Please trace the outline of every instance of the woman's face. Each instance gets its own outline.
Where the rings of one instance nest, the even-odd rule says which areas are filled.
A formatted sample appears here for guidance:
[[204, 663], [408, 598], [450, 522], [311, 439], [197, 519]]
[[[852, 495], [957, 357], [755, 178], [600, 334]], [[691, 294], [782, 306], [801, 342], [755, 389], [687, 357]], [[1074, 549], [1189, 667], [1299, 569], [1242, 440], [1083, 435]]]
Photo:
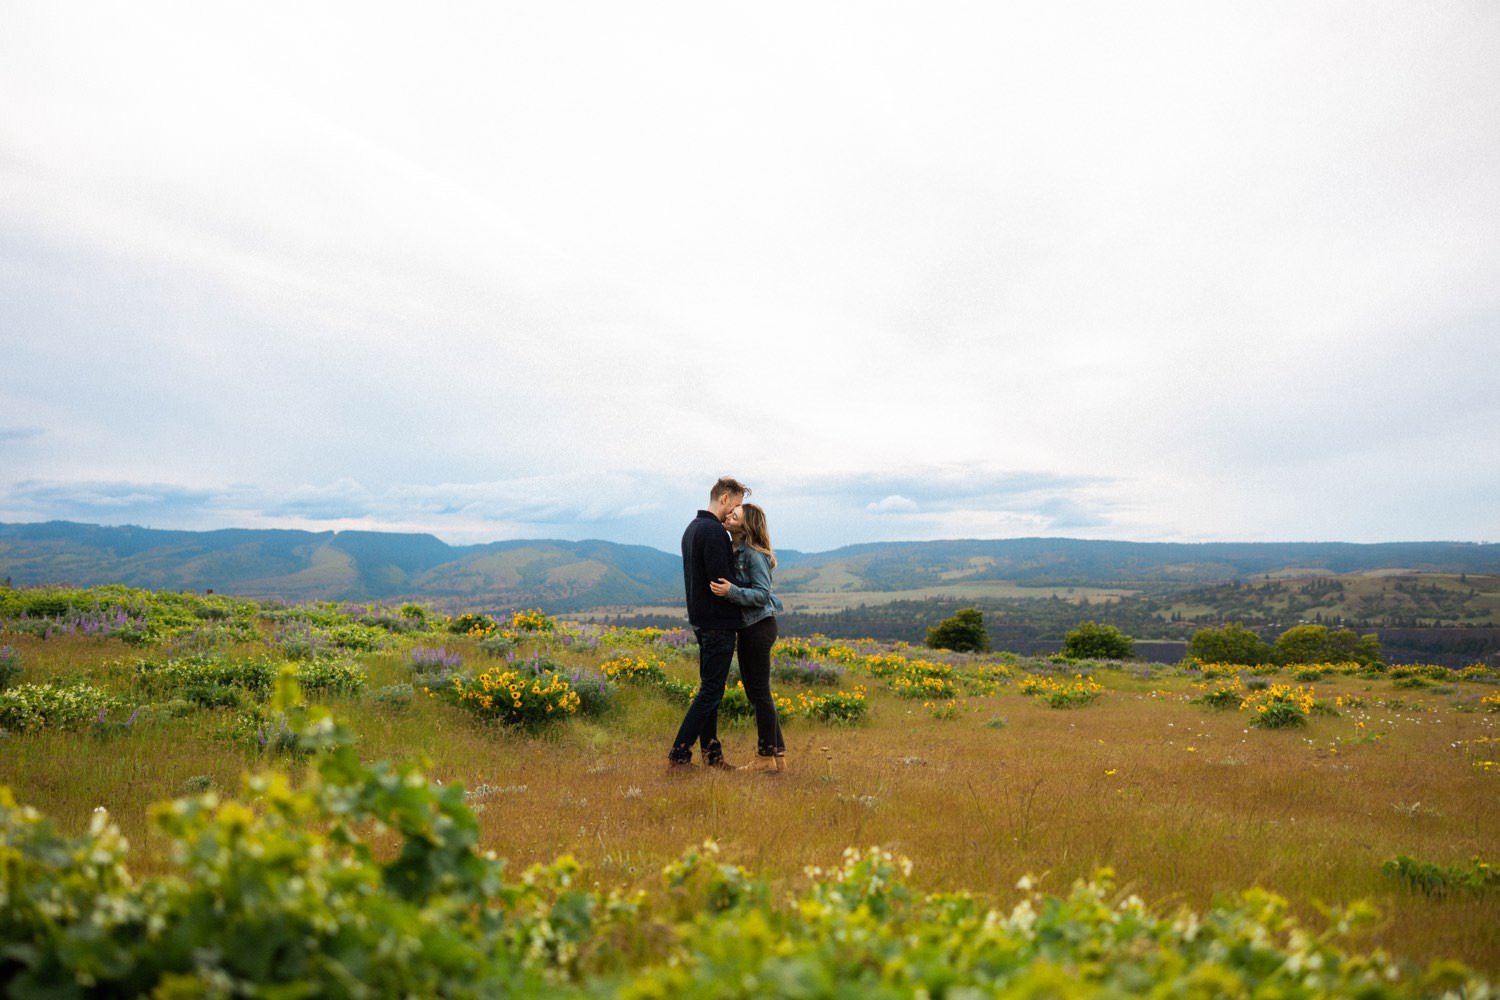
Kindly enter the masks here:
[[723, 522], [725, 526], [731, 533], [738, 534], [743, 525], [743, 514], [741, 506], [735, 506], [728, 511]]

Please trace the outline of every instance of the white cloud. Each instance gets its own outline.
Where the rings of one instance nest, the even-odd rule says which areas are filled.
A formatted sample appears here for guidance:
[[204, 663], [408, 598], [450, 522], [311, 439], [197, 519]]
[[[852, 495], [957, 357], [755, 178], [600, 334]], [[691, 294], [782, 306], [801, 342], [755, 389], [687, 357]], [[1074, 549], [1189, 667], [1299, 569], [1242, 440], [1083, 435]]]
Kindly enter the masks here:
[[866, 509], [872, 512], [879, 513], [899, 512], [906, 513], [914, 512], [920, 509], [918, 504], [911, 500], [901, 496], [892, 494], [877, 502], [873, 502], [867, 505]]
[[[0, 42], [0, 293], [0, 494], [5, 518], [136, 509], [194, 523], [371, 523], [464, 534], [626, 532], [668, 549], [709, 481], [723, 471], [749, 479], [795, 547], [822, 548], [863, 537], [1067, 533], [1147, 539], [1500, 537], [1495, 505], [1452, 481], [1494, 483], [1500, 419], [1488, 374], [1500, 367], [1500, 62], [1500, 21], [1467, 4], [1346, 3], [1322, 4], [995, 7], [863, 8], [763, 5], [751, 12], [678, 4], [444, 8], [162, 5], [151, 18], [108, 5], [13, 10]], [[67, 484], [161, 484], [186, 498], [104, 491], [90, 501]]]

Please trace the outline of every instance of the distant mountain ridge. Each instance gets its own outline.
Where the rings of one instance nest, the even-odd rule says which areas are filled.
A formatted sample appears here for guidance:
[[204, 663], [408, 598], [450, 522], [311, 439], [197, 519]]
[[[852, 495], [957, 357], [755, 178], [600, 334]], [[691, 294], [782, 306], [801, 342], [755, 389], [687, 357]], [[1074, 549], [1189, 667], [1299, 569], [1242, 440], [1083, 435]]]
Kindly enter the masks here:
[[603, 605], [654, 603], [681, 596], [681, 559], [649, 547], [597, 541], [510, 541], [454, 547], [429, 534], [237, 529], [195, 532], [48, 522], [35, 524], [0, 524], [0, 576], [19, 586], [66, 584], [81, 586], [116, 583], [153, 589], [201, 591], [209, 589], [246, 596], [289, 600], [379, 601], [411, 598], [455, 605], [541, 606], [560, 611]]
[[[651, 547], [599, 541], [520, 540], [454, 547], [429, 534], [268, 529], [227, 529], [199, 532], [53, 522], [0, 525], [0, 576], [18, 585], [121, 583], [146, 588], [220, 592], [286, 600], [386, 601], [416, 598], [447, 607], [542, 607], [557, 613], [606, 606], [676, 603], [681, 600], [681, 557]], [[892, 591], [972, 581], [1001, 580], [1040, 585], [1161, 585], [1223, 582], [1294, 570], [1334, 574], [1390, 569], [1453, 573], [1500, 574], [1500, 545], [1456, 542], [1354, 543], [1146, 543], [1044, 538], [867, 543], [816, 554], [781, 551], [776, 584], [785, 591]]]

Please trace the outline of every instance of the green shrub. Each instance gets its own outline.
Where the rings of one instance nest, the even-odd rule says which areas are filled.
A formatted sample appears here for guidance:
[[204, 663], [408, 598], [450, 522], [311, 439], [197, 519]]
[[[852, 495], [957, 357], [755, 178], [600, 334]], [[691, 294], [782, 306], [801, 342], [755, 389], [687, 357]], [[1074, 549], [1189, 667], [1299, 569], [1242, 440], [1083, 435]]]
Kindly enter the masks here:
[[110, 712], [121, 708], [121, 700], [101, 688], [85, 683], [78, 682], [69, 684], [22, 684], [0, 692], [0, 729], [15, 732], [29, 732], [44, 729], [80, 729], [97, 720], [101, 712]]
[[1367, 667], [1374, 667], [1380, 664], [1382, 655], [1378, 637], [1373, 634], [1361, 636], [1348, 629], [1332, 631], [1321, 625], [1299, 625], [1288, 629], [1279, 636], [1274, 647], [1274, 660], [1282, 665], [1356, 662]]
[[1200, 704], [1217, 711], [1233, 710], [1238, 709], [1249, 691], [1237, 676], [1226, 681], [1214, 683], [1208, 687], [1202, 695], [1193, 699], [1193, 703]]
[[381, 688], [371, 693], [370, 698], [375, 704], [387, 709], [397, 711], [404, 711], [410, 708], [415, 698], [415, 688], [410, 683], [400, 683]]
[[385, 630], [370, 626], [355, 624], [343, 624], [328, 630], [327, 636], [332, 645], [338, 648], [351, 651], [377, 651], [385, 645], [388, 635]]
[[497, 626], [495, 620], [488, 615], [468, 613], [452, 618], [447, 627], [449, 632], [454, 634], [483, 636], [493, 632]]
[[951, 617], [929, 628], [926, 635], [927, 647], [946, 649], [963, 652], [989, 651], [990, 643], [983, 622], [983, 613], [976, 608], [966, 608], [958, 611]]
[[518, 645], [518, 638], [500, 631], [482, 638], [478, 643], [479, 648], [484, 652], [492, 656], [503, 656], [515, 650]]
[[1200, 629], [1194, 633], [1189, 643], [1187, 655], [1203, 663], [1227, 663], [1249, 665], [1257, 665], [1272, 662], [1273, 648], [1257, 634], [1238, 622], [1224, 626]]
[[581, 697], [564, 677], [553, 671], [538, 673], [497, 667], [472, 677], [460, 676], [450, 685], [437, 690], [460, 706], [483, 718], [526, 727], [535, 727], [559, 721], [578, 712], [581, 706]]
[[606, 677], [615, 682], [643, 686], [659, 686], [667, 681], [668, 677], [662, 664], [654, 658], [641, 656], [615, 656], [605, 662], [600, 666]]
[[242, 697], [227, 693], [233, 691], [245, 692], [255, 697], [262, 697], [269, 693], [278, 669], [275, 663], [265, 660], [232, 660], [217, 654], [191, 654], [162, 661], [144, 660], [137, 662], [135, 672], [137, 685], [149, 695], [182, 697], [203, 705], [240, 704]]
[[1134, 656], [1134, 641], [1122, 633], [1118, 627], [1111, 625], [1103, 625], [1088, 620], [1066, 634], [1063, 655], [1069, 659], [1110, 659], [1114, 660], [1129, 659]]
[[349, 694], [357, 693], [365, 688], [366, 676], [364, 669], [355, 662], [347, 659], [317, 659], [298, 663], [295, 676], [304, 689], [314, 692]]
[[1474, 858], [1468, 865], [1443, 866], [1418, 860], [1406, 855], [1400, 855], [1382, 864], [1382, 874], [1412, 889], [1428, 895], [1441, 897], [1459, 893], [1478, 895], [1500, 890], [1500, 869]]
[[615, 689], [603, 675], [581, 668], [575, 668], [567, 677], [568, 682], [579, 699], [578, 709], [581, 714], [592, 717], [604, 716], [614, 707]]
[[20, 653], [8, 645], [0, 646], [0, 692], [12, 685], [23, 672]]
[[863, 721], [868, 713], [868, 702], [862, 689], [851, 691], [839, 691], [817, 696], [808, 696], [799, 713], [821, 722], [837, 725], [852, 725]]

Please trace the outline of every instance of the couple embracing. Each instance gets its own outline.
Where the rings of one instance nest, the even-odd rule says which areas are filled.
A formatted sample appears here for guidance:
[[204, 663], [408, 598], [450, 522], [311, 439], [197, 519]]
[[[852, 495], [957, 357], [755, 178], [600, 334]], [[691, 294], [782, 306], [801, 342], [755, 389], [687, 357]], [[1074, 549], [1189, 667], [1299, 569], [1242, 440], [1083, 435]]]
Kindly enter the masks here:
[[724, 759], [718, 735], [718, 712], [737, 647], [742, 687], [756, 715], [757, 757], [742, 769], [780, 771], [784, 766], [785, 747], [770, 688], [770, 654], [777, 637], [776, 615], [782, 606], [770, 589], [775, 562], [763, 510], [743, 501], [751, 489], [726, 476], [712, 486], [708, 509], [700, 510], [682, 535], [682, 552], [688, 617], [699, 644], [700, 688], [687, 710], [668, 756], [673, 768], [690, 766], [695, 742], [700, 746], [706, 766], [733, 769]]

